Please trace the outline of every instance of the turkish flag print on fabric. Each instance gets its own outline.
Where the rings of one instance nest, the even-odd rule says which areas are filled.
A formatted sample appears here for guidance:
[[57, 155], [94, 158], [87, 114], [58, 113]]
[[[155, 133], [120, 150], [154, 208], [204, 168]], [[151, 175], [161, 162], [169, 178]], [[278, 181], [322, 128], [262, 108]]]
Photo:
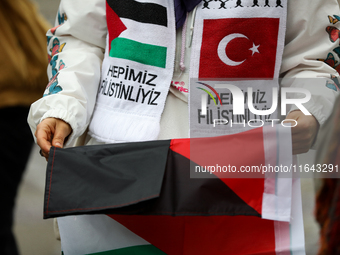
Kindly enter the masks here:
[[279, 26], [279, 18], [228, 18], [226, 19], [205, 19], [203, 25], [203, 32], [199, 71], [199, 78], [273, 78], [274, 76]]

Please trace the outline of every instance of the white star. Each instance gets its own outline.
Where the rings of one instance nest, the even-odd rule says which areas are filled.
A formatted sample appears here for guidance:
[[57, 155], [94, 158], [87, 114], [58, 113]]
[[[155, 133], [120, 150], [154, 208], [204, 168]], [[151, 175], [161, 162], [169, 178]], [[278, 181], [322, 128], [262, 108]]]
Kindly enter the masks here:
[[258, 45], [256, 46], [253, 42], [253, 44], [252, 48], [248, 49], [252, 51], [252, 55], [253, 57], [254, 53], [260, 53], [258, 49], [260, 45]]

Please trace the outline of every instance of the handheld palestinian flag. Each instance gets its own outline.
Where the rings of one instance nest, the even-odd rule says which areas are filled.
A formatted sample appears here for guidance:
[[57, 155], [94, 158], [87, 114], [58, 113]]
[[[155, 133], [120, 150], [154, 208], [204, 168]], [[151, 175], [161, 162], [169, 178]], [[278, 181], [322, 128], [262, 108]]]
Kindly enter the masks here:
[[[85, 215], [58, 218], [64, 254], [218, 254], [276, 254], [280, 250], [282, 255], [295, 250], [292, 236], [291, 208], [292, 178], [278, 178], [279, 174], [264, 178], [233, 178], [214, 172], [201, 172], [202, 177], [190, 178], [190, 163], [193, 169], [200, 164], [209, 164], [215, 159], [220, 164], [228, 164], [240, 167], [240, 162], [245, 166], [255, 164], [292, 164], [292, 158], [285, 155], [291, 155], [290, 128], [257, 128], [240, 134], [210, 138], [176, 139], [170, 140], [80, 147], [65, 149], [52, 148], [47, 169], [44, 218], [72, 215], [89, 214], [107, 214], [105, 215]], [[301, 227], [294, 233], [299, 237], [304, 236]], [[205, 148], [205, 156], [196, 153]], [[299, 242], [300, 247], [299, 252], [303, 251], [303, 243]], [[222, 143], [224, 150], [219, 149]]]
[[175, 217], [167, 216], [136, 216], [114, 215], [91, 215], [69, 216], [58, 218], [58, 223], [61, 236], [62, 249], [65, 255], [76, 254], [107, 255], [131, 255], [136, 254], [141, 255], [190, 254], [195, 255], [212, 254], [216, 255], [267, 254], [294, 255], [305, 255], [303, 226], [300, 189], [300, 180], [293, 180], [292, 218], [290, 222], [270, 221], [251, 216], [216, 216], [202, 217], [180, 216]]

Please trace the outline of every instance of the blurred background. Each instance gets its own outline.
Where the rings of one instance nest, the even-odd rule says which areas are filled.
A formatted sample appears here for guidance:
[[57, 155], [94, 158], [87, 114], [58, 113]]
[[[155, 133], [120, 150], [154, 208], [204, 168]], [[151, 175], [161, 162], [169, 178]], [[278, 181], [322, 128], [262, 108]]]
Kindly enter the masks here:
[[[45, 180], [45, 176], [46, 160], [39, 155], [39, 149], [34, 144], [24, 175], [23, 179], [20, 185], [16, 202], [14, 230], [21, 255], [57, 255], [61, 254], [60, 249], [60, 242], [54, 237], [53, 220], [43, 220], [43, 203]], [[315, 222], [313, 212], [315, 203], [314, 179], [302, 179], [302, 192], [304, 221], [306, 241], [306, 247], [307, 255], [313, 255], [317, 253], [318, 247], [318, 227]], [[36, 0], [40, 11], [49, 22], [53, 25], [60, 0]], [[300, 156], [300, 161], [309, 163], [313, 162], [315, 152], [311, 151], [310, 153]]]
[[[14, 216], [14, 232], [19, 250], [21, 255], [61, 255], [60, 242], [54, 237], [53, 220], [43, 220], [43, 204], [45, 180], [45, 176], [46, 160], [40, 156], [38, 147], [35, 144], [31, 152], [18, 193], [16, 200], [16, 204]], [[36, 0], [39, 9], [42, 14], [53, 27], [60, 0]]]

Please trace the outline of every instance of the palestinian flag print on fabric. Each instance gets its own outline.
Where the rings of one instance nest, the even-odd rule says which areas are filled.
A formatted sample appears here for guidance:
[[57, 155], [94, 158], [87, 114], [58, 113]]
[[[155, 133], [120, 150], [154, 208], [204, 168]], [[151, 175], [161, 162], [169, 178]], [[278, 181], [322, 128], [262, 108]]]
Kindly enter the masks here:
[[[202, 159], [199, 154], [193, 155], [190, 149], [193, 139], [197, 147], [211, 149], [211, 143], [217, 147], [219, 141], [224, 144], [225, 149], [217, 153], [232, 164], [239, 165], [234, 153], [242, 154], [244, 164], [249, 164], [255, 158], [254, 164], [266, 162], [266, 151], [274, 151], [275, 155], [284, 153], [276, 148], [265, 145], [267, 135], [264, 128], [259, 128], [243, 133], [215, 138], [179, 139], [80, 147], [64, 149], [52, 148], [48, 164], [46, 183], [44, 218], [72, 215], [58, 219], [63, 241], [62, 246], [65, 255], [72, 254], [155, 254], [184, 255], [211, 254], [275, 254], [276, 249], [289, 246], [289, 222], [279, 222], [263, 219], [264, 206], [271, 206], [265, 200], [265, 192], [269, 193], [265, 179], [235, 179], [221, 178], [208, 172], [202, 173], [202, 178], [190, 178], [190, 164], [197, 165], [193, 158], [201, 164], [210, 163], [210, 159]], [[282, 189], [291, 198], [291, 185]], [[252, 245], [244, 245], [245, 240], [251, 240]], [[252, 150], [244, 150], [246, 144], [252, 147]], [[80, 214], [103, 214], [101, 215], [78, 215]], [[289, 140], [286, 136], [278, 138]], [[270, 183], [275, 191], [275, 184]], [[272, 134], [277, 133], [274, 127]]]
[[172, 1], [164, 0], [106, 0], [106, 16], [108, 31], [106, 42], [104, 58], [102, 64], [100, 85], [97, 96], [96, 103], [88, 133], [99, 141], [108, 143], [116, 141], [143, 141], [156, 139], [159, 132], [159, 121], [163, 111], [168, 93], [173, 73], [176, 40], [175, 33], [174, 5]]
[[[44, 218], [78, 214], [96, 213], [115, 214], [190, 216], [232, 215], [262, 216], [264, 192], [268, 192], [265, 178], [243, 179], [226, 178], [216, 173], [202, 172], [200, 178], [190, 178], [190, 167], [199, 165], [203, 166], [214, 162], [224, 166], [228, 164], [238, 167], [249, 165], [266, 165], [263, 128], [258, 128], [238, 134], [208, 138], [178, 139], [143, 142], [110, 144], [95, 146], [88, 146], [63, 149], [53, 148], [50, 153], [46, 183]], [[245, 150], [246, 146], [250, 146], [251, 150]], [[276, 152], [276, 147], [268, 149]], [[222, 151], [220, 145], [225, 146]], [[285, 191], [289, 198], [290, 193]], [[289, 221], [290, 211], [287, 215]], [[287, 185], [288, 191], [291, 187]], [[196, 147], [191, 151], [192, 146]]]
[[105, 215], [92, 215], [90, 216], [85, 215], [76, 217], [76, 222], [74, 217], [64, 217], [58, 219], [58, 224], [65, 240], [62, 244], [63, 255], [77, 254], [106, 255], [131, 255], [135, 254], [142, 255], [147, 255], [151, 254], [156, 255], [165, 255], [167, 254], [154, 246], [113, 219]]
[[[212, 216], [208, 217], [200, 216], [180, 216], [176, 217], [168, 216], [138, 216], [116, 215], [81, 215], [58, 218], [58, 223], [61, 235], [63, 255], [78, 254], [105, 255], [176, 255], [180, 254], [187, 255], [202, 255], [211, 254], [216, 255], [275, 254], [291, 254], [286, 252], [275, 253], [277, 246], [277, 239], [289, 238], [289, 223], [284, 223], [280, 226], [275, 226], [276, 222], [252, 216]], [[277, 238], [276, 231], [280, 231], [281, 236]]]
[[[158, 27], [167, 27], [167, 10], [164, 6], [154, 3], [145, 3], [132, 0], [106, 0], [106, 7], [107, 23], [109, 35], [109, 56], [119, 58], [135, 61], [139, 63], [165, 68], [167, 53], [167, 48], [162, 46], [153, 44], [152, 42], [153, 38], [146, 42], [142, 42], [133, 36], [136, 29], [149, 26], [149, 30], [154, 32], [157, 31]], [[124, 35], [121, 34], [125, 31]]]

